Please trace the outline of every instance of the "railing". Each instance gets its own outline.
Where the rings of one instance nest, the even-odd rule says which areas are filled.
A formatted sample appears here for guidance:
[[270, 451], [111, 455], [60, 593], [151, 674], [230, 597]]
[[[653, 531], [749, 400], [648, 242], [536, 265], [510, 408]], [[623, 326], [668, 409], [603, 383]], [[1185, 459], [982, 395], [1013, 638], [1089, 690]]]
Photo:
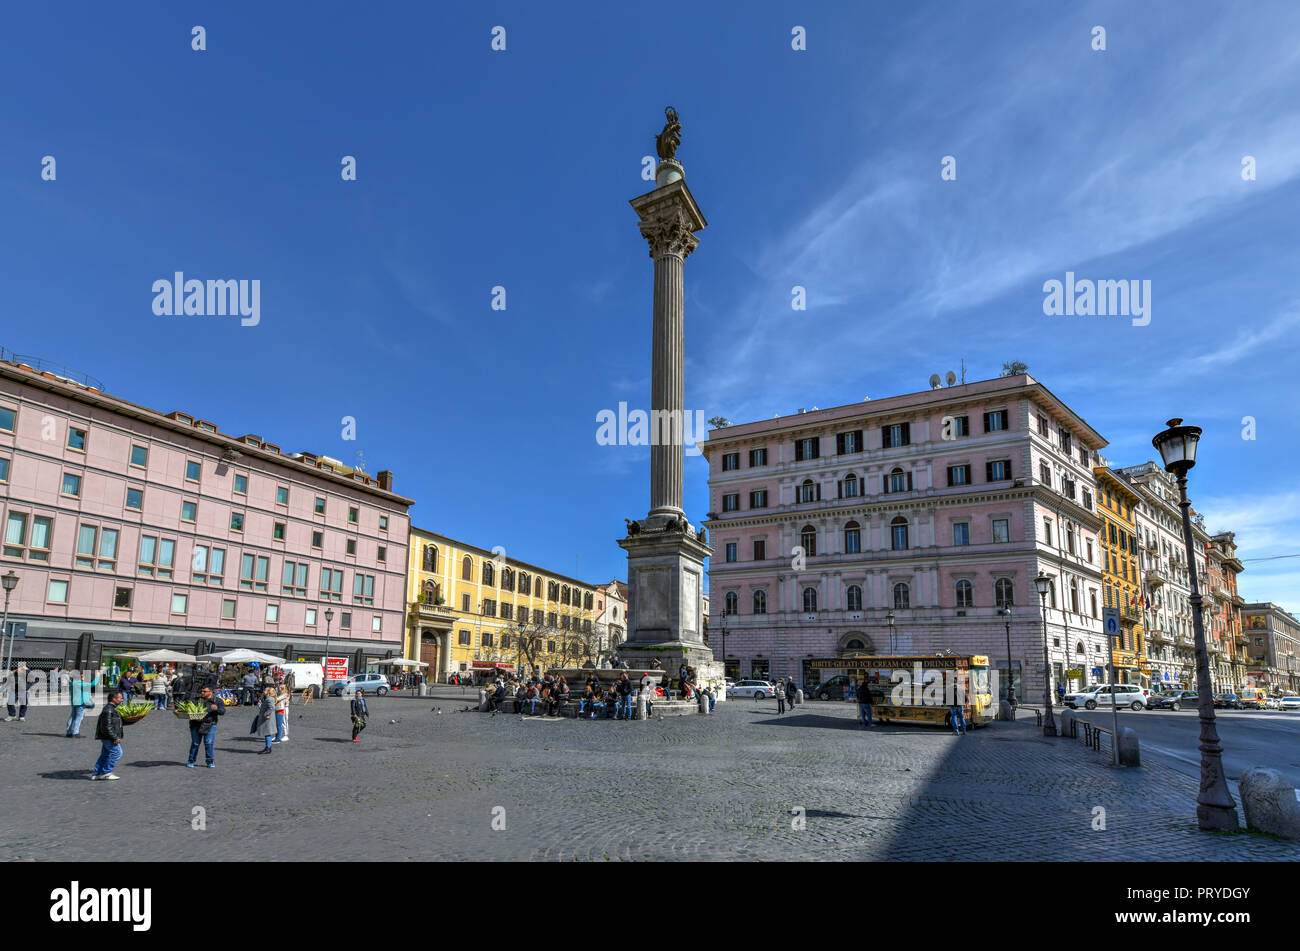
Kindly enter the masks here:
[[64, 365], [51, 362], [35, 356], [18, 354], [0, 347], [0, 361], [26, 365], [40, 373], [50, 373], [56, 376], [62, 377], [82, 385], [103, 391], [105, 386], [98, 378], [77, 372]]
[[1168, 579], [1166, 573], [1161, 569], [1147, 569], [1145, 581], [1151, 586], [1156, 587], [1165, 584]]

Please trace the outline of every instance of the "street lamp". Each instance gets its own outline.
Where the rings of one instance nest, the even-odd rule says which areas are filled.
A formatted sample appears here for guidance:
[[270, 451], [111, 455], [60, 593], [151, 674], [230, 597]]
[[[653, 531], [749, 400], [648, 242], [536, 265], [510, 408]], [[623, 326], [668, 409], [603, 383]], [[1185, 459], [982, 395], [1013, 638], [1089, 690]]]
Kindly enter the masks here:
[[1048, 639], [1046, 609], [1046, 601], [1052, 581], [1042, 570], [1034, 579], [1034, 585], [1040, 597], [1041, 611], [1043, 623], [1043, 640], [1045, 691], [1045, 715], [1043, 728], [1044, 736], [1057, 736], [1057, 731], [1052, 706], [1050, 665], [1048, 653]]
[[329, 696], [328, 690], [324, 688], [326, 684], [326, 673], [328, 665], [329, 653], [330, 625], [334, 616], [333, 608], [327, 608], [325, 612], [325, 617], [327, 624], [327, 635], [326, 639], [322, 677], [322, 696]]
[[724, 600], [724, 610], [720, 618], [720, 634], [722, 642], [722, 650], [724, 666], [724, 672], [725, 674], [726, 660], [727, 656], [726, 649], [726, 643], [727, 631], [726, 627], [727, 621], [727, 617]]
[[1179, 487], [1187, 565], [1191, 594], [1189, 600], [1192, 606], [1198, 691], [1198, 714], [1200, 722], [1201, 777], [1197, 813], [1199, 827], [1203, 830], [1236, 830], [1239, 826], [1235, 802], [1228, 788], [1222, 762], [1222, 750], [1216, 727], [1202, 611], [1202, 599], [1197, 578], [1187, 485], [1187, 473], [1195, 464], [1196, 449], [1202, 430], [1194, 426], [1183, 426], [1180, 417], [1167, 421], [1168, 428], [1154, 437], [1151, 443], [1161, 454], [1165, 470], [1175, 476]]
[[1010, 634], [1010, 627], [1012, 612], [1010, 605], [1002, 607], [999, 613], [1003, 615], [1005, 623], [1007, 650], [1007, 693], [1006, 700], [1013, 710], [1016, 702], [1014, 692], [1014, 684], [1012, 670], [1012, 660]]
[[[0, 583], [3, 587], [5, 600], [4, 602], [3, 619], [0, 623], [0, 651], [3, 651], [3, 636], [8, 630], [7, 616], [9, 608], [10, 596], [19, 583], [19, 576], [11, 569], [4, 575], [0, 577]], [[14, 636], [10, 633], [8, 655], [5, 670], [9, 670], [12, 663], [12, 657]]]
[[889, 627], [890, 633], [891, 656], [895, 651], [894, 635], [895, 625], [895, 615], [891, 609], [885, 617]]

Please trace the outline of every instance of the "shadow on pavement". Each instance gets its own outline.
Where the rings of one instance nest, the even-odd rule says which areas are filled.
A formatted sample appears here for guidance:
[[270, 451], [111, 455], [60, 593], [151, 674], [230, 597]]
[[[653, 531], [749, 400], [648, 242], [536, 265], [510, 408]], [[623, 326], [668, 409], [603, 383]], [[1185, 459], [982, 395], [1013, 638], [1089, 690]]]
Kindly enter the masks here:
[[76, 770], [64, 770], [40, 773], [39, 775], [43, 778], [49, 779], [70, 780], [77, 780], [86, 781], [92, 770], [92, 766], [87, 768]]

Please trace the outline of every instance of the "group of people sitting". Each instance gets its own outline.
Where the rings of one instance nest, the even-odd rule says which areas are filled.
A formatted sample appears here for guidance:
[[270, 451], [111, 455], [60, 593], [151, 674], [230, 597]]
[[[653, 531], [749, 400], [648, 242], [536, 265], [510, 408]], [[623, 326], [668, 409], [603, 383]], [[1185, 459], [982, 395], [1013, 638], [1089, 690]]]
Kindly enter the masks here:
[[[544, 677], [534, 676], [523, 681], [497, 679], [487, 697], [492, 711], [502, 710], [529, 715], [538, 715], [539, 705], [546, 716], [562, 716], [565, 705], [574, 702], [575, 696], [564, 676], [553, 677], [549, 673]], [[637, 718], [636, 699], [639, 694], [646, 697], [647, 716], [651, 715], [655, 697], [663, 695], [658, 684], [647, 674], [636, 684], [625, 671], [614, 683], [604, 687], [594, 673], [588, 676], [583, 693], [577, 696], [579, 718], [596, 719], [602, 715], [606, 718], [631, 720]]]

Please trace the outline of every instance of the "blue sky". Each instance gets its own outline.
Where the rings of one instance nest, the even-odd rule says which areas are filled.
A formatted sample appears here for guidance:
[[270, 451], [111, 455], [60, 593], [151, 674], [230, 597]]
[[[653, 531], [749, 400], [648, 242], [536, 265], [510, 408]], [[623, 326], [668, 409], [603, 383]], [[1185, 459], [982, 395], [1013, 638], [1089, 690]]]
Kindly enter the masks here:
[[[1244, 559], [1299, 552], [1300, 490], [1296, 488], [1300, 291], [1295, 285], [1300, 178], [1300, 5], [1187, 3], [755, 4], [566, 5], [132, 4], [128, 13], [93, 3], [13, 6], [2, 15], [0, 131], [0, 346], [67, 364], [103, 379], [109, 392], [164, 411], [180, 409], [282, 444], [394, 470], [416, 524], [594, 581], [625, 576], [621, 519], [646, 512], [648, 450], [596, 445], [598, 411], [649, 402], [650, 259], [627, 201], [650, 187], [639, 175], [669, 103], [681, 112], [686, 177], [710, 224], [687, 265], [687, 407], [741, 421], [923, 389], [930, 374], [966, 366], [968, 380], [994, 376], [1015, 357], [1108, 438], [1116, 466], [1151, 458], [1150, 437], [1174, 414], [1206, 428], [1191, 493], [1213, 530], [1235, 529]], [[261, 322], [153, 315], [151, 283], [181, 270], [189, 277], [261, 280]], [[1044, 316], [1042, 283], [1070, 270], [1082, 277], [1152, 281], [1152, 320]], [[1300, 609], [1300, 558], [1247, 564], [1242, 594]], [[708, 508], [705, 463], [687, 463], [687, 509], [697, 521]], [[341, 156], [357, 157], [357, 182], [340, 181]], [[792, 285], [807, 287], [808, 310], [790, 310]], [[340, 440], [342, 416], [357, 418], [357, 441]], [[207, 28], [207, 51], [189, 48], [194, 24]], [[57, 181], [40, 181], [44, 155], [56, 157]], [[940, 181], [944, 155], [957, 158], [957, 180]], [[492, 286], [506, 287], [506, 311], [490, 309]], [[791, 50], [793, 26], [807, 28], [807, 50]], [[490, 50], [495, 25], [506, 27], [506, 51]], [[1093, 26], [1106, 27], [1106, 51], [1091, 49]], [[1242, 416], [1255, 417], [1258, 438], [1242, 440]], [[1241, 178], [1245, 155], [1256, 159], [1256, 181]]]

